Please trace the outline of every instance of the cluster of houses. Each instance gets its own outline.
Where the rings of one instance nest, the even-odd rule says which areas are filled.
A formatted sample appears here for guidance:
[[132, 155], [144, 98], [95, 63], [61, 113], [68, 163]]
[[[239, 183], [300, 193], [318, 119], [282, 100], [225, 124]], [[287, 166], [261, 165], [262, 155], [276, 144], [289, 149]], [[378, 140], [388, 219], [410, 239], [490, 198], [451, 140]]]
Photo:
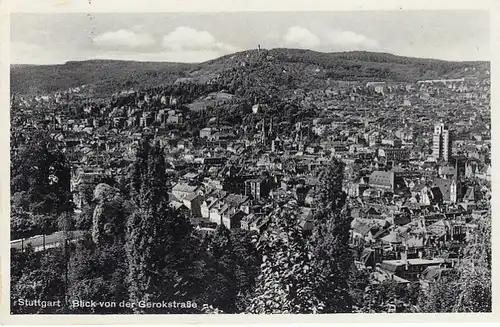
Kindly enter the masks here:
[[[332, 82], [329, 88], [322, 90], [295, 90], [291, 99], [302, 107], [315, 106], [315, 115], [292, 123], [275, 121], [266, 114], [266, 106], [253, 105], [250, 122], [237, 126], [224, 126], [208, 116], [206, 126], [195, 133], [181, 130], [190, 114], [179, 108], [178, 98], [158, 90], [145, 92], [133, 91], [113, 96], [113, 101], [84, 99], [77, 89], [63, 96], [59, 94], [29, 99], [20, 97], [12, 99], [12, 125], [14, 136], [22, 137], [37, 129], [48, 128], [64, 150], [72, 165], [71, 189], [78, 212], [89, 200], [84, 193], [98, 183], [112, 179], [119, 184], [129, 171], [138, 142], [147, 135], [155, 137], [165, 148], [167, 171], [171, 181], [169, 199], [171, 206], [186, 213], [197, 228], [211, 233], [219, 224], [231, 229], [242, 229], [260, 232], [265, 229], [273, 209], [292, 199], [300, 206], [300, 224], [305, 231], [313, 229], [319, 171], [334, 157], [345, 163], [343, 188], [347, 195], [352, 217], [351, 244], [359, 269], [370, 269], [378, 282], [389, 278], [403, 284], [418, 280], [429, 281], [455, 265], [460, 258], [460, 250], [469, 240], [475, 219], [488, 213], [491, 194], [491, 149], [489, 80], [449, 80], [421, 81], [417, 83], [355, 82]], [[452, 127], [446, 141], [452, 152], [444, 158], [432, 152], [436, 141], [434, 125], [437, 121]], [[221, 92], [208, 96], [215, 104], [232, 102], [232, 95]], [[136, 99], [127, 105], [117, 100], [121, 96]], [[188, 108], [199, 101], [186, 104]], [[72, 113], [79, 107], [78, 116]]]

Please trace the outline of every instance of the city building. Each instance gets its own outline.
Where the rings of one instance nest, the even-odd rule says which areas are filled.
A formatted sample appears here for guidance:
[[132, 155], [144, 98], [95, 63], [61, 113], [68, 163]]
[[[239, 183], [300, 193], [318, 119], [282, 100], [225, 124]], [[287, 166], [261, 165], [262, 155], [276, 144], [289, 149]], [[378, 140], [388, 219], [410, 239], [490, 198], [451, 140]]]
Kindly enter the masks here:
[[444, 123], [439, 123], [434, 126], [433, 143], [432, 154], [433, 158], [437, 161], [441, 160], [446, 162], [449, 161], [450, 157], [452, 153], [452, 140], [450, 131], [448, 127]]

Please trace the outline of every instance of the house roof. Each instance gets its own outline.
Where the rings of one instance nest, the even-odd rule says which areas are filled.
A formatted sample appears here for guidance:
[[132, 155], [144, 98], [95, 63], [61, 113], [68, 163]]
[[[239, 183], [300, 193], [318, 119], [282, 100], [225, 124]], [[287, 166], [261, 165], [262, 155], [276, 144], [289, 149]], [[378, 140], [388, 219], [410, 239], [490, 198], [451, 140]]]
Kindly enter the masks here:
[[465, 197], [464, 195], [464, 200], [474, 201], [475, 199], [475, 192], [474, 187], [469, 187], [466, 192]]
[[400, 207], [403, 208], [407, 208], [411, 210], [416, 210], [420, 209], [421, 205], [418, 203], [413, 203], [409, 201], [407, 201]]
[[360, 256], [360, 261], [366, 264], [366, 263], [370, 257], [374, 254], [375, 250], [371, 248], [364, 248]]
[[[435, 186], [431, 188], [431, 194], [433, 199], [440, 199], [445, 200], [444, 196], [440, 188], [436, 186]], [[446, 189], [443, 190], [446, 191]]]
[[176, 196], [171, 193], [168, 193], [168, 198], [170, 202], [175, 202], [173, 201], [180, 202], [180, 201]]
[[368, 235], [368, 234], [374, 225], [373, 223], [366, 222], [360, 221], [362, 220], [355, 219], [351, 224], [351, 228], [358, 233], [362, 235]]
[[442, 219], [438, 221], [426, 227], [426, 228], [428, 232], [432, 232], [438, 234], [445, 233], [446, 231], [446, 229], [450, 229], [450, 224], [449, 222]]
[[413, 188], [412, 191], [416, 192], [420, 192], [423, 188], [427, 186], [427, 183], [425, 182], [419, 182], [421, 183], [417, 183]]
[[391, 187], [391, 189], [394, 185], [394, 172], [379, 171], [375, 171], [370, 174], [369, 181], [370, 185], [375, 186], [380, 186]]
[[172, 191], [179, 192], [189, 193], [194, 192], [196, 191], [198, 187], [197, 186], [193, 186], [183, 183], [178, 183], [173, 187]]
[[239, 220], [244, 218], [246, 214], [243, 211], [239, 210], [235, 212], [230, 218], [231, 221]]
[[366, 207], [365, 207], [362, 211], [367, 214], [376, 215], [380, 215], [381, 212], [376, 208], [372, 206], [368, 206]]
[[373, 273], [373, 275], [374, 279], [378, 282], [383, 282], [388, 280], [392, 280], [398, 283], [402, 284], [406, 284], [410, 283], [409, 281], [398, 276], [393, 274], [390, 274], [382, 270], [378, 270]]
[[443, 197], [444, 202], [445, 201], [449, 201], [451, 197], [451, 189], [452, 181], [454, 180], [436, 178], [433, 182], [433, 187], [438, 187]]
[[261, 216], [251, 222], [251, 226], [252, 225], [257, 228], [259, 228], [266, 224], [268, 221], [269, 223], [269, 218], [266, 216]]
[[403, 239], [397, 231], [391, 231], [388, 235], [380, 239], [388, 243], [395, 244], [397, 244], [402, 243]]
[[169, 206], [170, 206], [175, 209], [179, 209], [179, 208], [183, 207], [183, 203], [179, 202], [175, 200], [173, 202], [172, 200], [169, 204]]
[[421, 279], [429, 281], [434, 280], [438, 278], [442, 275], [443, 272], [449, 271], [452, 269], [433, 266], [429, 266], [421, 273], [420, 277]]
[[182, 177], [188, 179], [193, 179], [198, 177], [199, 175], [196, 173], [194, 173], [190, 172], [192, 173], [187, 173]]
[[445, 167], [441, 167], [441, 174], [444, 175], [454, 175], [455, 173], [455, 168], [451, 166], [443, 166]]
[[245, 202], [250, 198], [247, 196], [236, 194], [228, 194], [224, 199], [224, 201], [230, 205], [235, 206], [239, 206]]
[[244, 221], [250, 223], [251, 223], [258, 218], [255, 214], [252, 213], [244, 217], [242, 221]]
[[184, 198], [184, 199], [188, 201], [193, 201], [197, 196], [198, 198], [198, 194], [194, 192], [193, 192], [189, 194]]
[[369, 178], [368, 176], [364, 176], [360, 178], [359, 183], [368, 184], [369, 182]]

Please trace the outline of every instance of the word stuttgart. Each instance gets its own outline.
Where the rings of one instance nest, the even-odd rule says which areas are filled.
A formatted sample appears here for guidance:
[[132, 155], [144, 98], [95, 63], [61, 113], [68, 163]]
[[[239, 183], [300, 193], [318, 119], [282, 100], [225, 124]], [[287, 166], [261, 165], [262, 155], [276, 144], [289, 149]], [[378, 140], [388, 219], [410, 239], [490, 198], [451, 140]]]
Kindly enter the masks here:
[[38, 299], [36, 300], [18, 299], [15, 303], [15, 305], [29, 307], [39, 307], [43, 308], [52, 307], [60, 307], [63, 305], [62, 304], [61, 300], [53, 301], [42, 300]]
[[183, 302], [172, 301], [150, 302], [143, 301], [135, 302], [122, 301], [117, 303], [113, 301], [96, 301], [72, 300], [72, 308], [97, 308], [95, 307], [113, 308], [117, 307], [124, 308], [132, 308], [136, 307], [141, 308], [177, 308], [184, 309], [197, 308], [197, 303], [189, 301]]

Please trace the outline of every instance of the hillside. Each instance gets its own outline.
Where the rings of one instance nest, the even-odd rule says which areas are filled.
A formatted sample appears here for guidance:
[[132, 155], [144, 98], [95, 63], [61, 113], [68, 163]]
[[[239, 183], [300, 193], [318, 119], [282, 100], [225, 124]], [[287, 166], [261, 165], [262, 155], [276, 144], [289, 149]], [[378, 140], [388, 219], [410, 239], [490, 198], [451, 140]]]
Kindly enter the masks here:
[[412, 81], [424, 79], [451, 78], [488, 78], [486, 72], [489, 68], [489, 62], [449, 62], [440, 60], [403, 57], [385, 53], [359, 52], [324, 53], [307, 50], [287, 49], [260, 50], [243, 51], [199, 64], [97, 60], [70, 62], [60, 65], [37, 66], [33, 65], [11, 65], [11, 92], [17, 94], [29, 94], [46, 93], [83, 85], [92, 85], [99, 95], [105, 95], [128, 88], [144, 88], [173, 83], [179, 78], [204, 81], [209, 76], [220, 76], [227, 84], [240, 84], [242, 79], [248, 87], [255, 85], [282, 88], [302, 87], [307, 88], [321, 87], [327, 79], [340, 80]]
[[47, 93], [83, 85], [93, 85], [97, 91], [108, 93], [128, 88], [153, 86], [174, 81], [180, 77], [184, 77], [193, 65], [178, 63], [144, 62], [104, 60], [88, 60], [90, 61], [69, 62], [59, 65], [11, 65], [11, 94], [32, 94]]
[[[474, 77], [479, 78], [485, 75], [485, 71], [489, 69], [489, 62], [454, 62], [432, 59], [427, 59], [398, 56], [386, 53], [378, 53], [358, 51], [351, 52], [329, 53], [323, 53], [306, 50], [286, 49], [274, 49], [269, 52], [279, 60], [290, 62], [305, 62], [314, 64], [330, 70], [330, 75], [334, 76], [338, 75], [348, 77], [351, 75], [361, 78], [390, 80], [399, 81], [411, 81], [427, 79], [467, 77]], [[474, 69], [469, 72], [470, 68]]]

